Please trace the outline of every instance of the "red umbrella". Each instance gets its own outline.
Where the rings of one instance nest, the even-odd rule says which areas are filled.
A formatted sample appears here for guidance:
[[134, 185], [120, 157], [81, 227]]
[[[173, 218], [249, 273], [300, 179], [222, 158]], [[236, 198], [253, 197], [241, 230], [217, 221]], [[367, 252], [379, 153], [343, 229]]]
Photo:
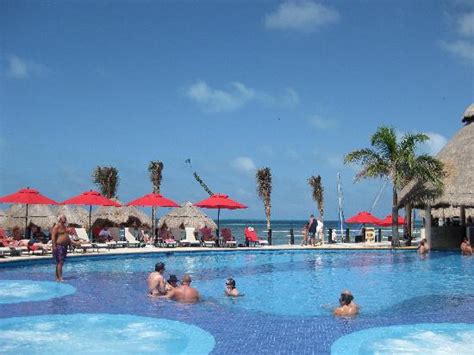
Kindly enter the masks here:
[[229, 198], [228, 195], [222, 194], [215, 194], [208, 198], [193, 205], [204, 208], [218, 209], [218, 221], [217, 236], [219, 236], [219, 229], [220, 209], [242, 209], [248, 207], [240, 203]]
[[29, 188], [24, 188], [26, 189], [21, 189], [14, 193], [0, 198], [0, 203], [13, 203], [24, 204], [26, 205], [25, 226], [25, 237], [26, 235], [26, 230], [28, 226], [28, 206], [31, 204], [48, 204], [57, 205], [57, 202], [41, 194], [37, 190]]
[[101, 195], [100, 193], [96, 191], [90, 190], [62, 202], [62, 204], [83, 205], [89, 205], [89, 235], [91, 228], [91, 219], [92, 207], [93, 205], [98, 206], [109, 206], [120, 207], [120, 204]]
[[[380, 226], [392, 226], [392, 215], [389, 215], [383, 219], [380, 223], [377, 224]], [[400, 216], [398, 216], [398, 221], [397, 225], [403, 225], [405, 222], [404, 218]]]
[[[137, 206], [160, 207], [179, 207], [179, 205], [175, 202], [170, 199], [168, 199], [159, 194], [155, 193], [150, 193], [132, 201], [126, 204], [129, 206]], [[154, 234], [155, 232], [154, 227], [155, 221], [152, 217], [152, 229]]]
[[371, 213], [363, 211], [365, 212], [360, 212], [356, 215], [346, 220], [346, 223], [371, 224], [377, 224], [381, 223], [381, 220], [371, 214]]

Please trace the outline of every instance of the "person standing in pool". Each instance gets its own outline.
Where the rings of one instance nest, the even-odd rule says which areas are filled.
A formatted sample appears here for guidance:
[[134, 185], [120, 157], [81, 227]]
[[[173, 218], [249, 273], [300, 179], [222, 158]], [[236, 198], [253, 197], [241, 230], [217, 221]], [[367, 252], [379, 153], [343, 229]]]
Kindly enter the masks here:
[[349, 290], [346, 290], [342, 291], [341, 296], [339, 300], [340, 306], [335, 309], [334, 311], [334, 315], [337, 316], [352, 316], [356, 315], [359, 311], [359, 309], [358, 305], [353, 302], [354, 298], [352, 294]]
[[179, 287], [178, 283], [179, 281], [176, 275], [172, 274], [173, 275], [170, 275], [166, 283], [166, 288], [167, 292], [168, 292], [175, 288]]
[[166, 297], [179, 302], [186, 303], [195, 303], [200, 300], [200, 296], [198, 290], [190, 286], [192, 280], [190, 275], [185, 274], [181, 280], [182, 285], [178, 287], [171, 290], [166, 296]]
[[67, 220], [64, 215], [58, 215], [58, 223], [53, 227], [52, 232], [52, 245], [53, 257], [56, 262], [56, 281], [60, 282], [64, 281], [62, 275], [62, 271], [63, 267], [67, 254], [69, 245], [80, 246], [80, 243], [73, 241], [70, 239], [66, 224]]
[[165, 296], [167, 292], [166, 287], [166, 283], [163, 274], [165, 270], [165, 265], [162, 261], [155, 264], [155, 271], [150, 273], [147, 280], [148, 286], [149, 296]]
[[226, 286], [224, 292], [225, 296], [234, 297], [242, 296], [244, 295], [240, 293], [236, 287], [236, 283], [234, 279], [230, 278], [226, 280]]

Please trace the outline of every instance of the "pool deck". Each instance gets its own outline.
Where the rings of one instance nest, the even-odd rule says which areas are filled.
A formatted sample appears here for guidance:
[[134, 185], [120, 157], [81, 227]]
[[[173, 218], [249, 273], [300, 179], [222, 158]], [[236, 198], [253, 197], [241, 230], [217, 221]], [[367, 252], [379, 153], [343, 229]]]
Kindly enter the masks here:
[[[131, 248], [131, 247], [107, 249], [98, 249], [93, 251], [69, 253], [68, 256], [73, 258], [86, 256], [109, 255], [140, 254], [167, 252], [179, 253], [182, 252], [188, 253], [193, 252], [206, 252], [210, 251], [214, 252], [243, 251], [257, 251], [302, 250], [389, 250], [393, 249], [388, 241], [379, 243], [348, 243], [326, 244], [314, 247], [309, 246], [291, 245], [280, 245], [249, 247], [235, 247], [231, 248], [227, 247], [177, 247], [171, 248], [149, 247]], [[24, 253], [22, 256], [8, 257], [10, 256], [0, 257], [0, 264], [5, 263], [23, 261], [28, 261], [46, 259], [52, 258], [51, 254], [39, 255], [28, 254]], [[395, 249], [397, 250], [416, 250], [416, 246], [410, 247], [401, 247]]]

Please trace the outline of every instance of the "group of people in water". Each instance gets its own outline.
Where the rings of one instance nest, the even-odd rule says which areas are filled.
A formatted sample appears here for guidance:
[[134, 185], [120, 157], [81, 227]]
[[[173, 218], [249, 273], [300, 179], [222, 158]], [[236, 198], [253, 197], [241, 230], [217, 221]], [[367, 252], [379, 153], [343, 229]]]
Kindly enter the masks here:
[[[201, 297], [198, 290], [191, 286], [192, 279], [189, 274], [185, 274], [182, 278], [180, 286], [177, 276], [172, 273], [166, 281], [164, 276], [165, 268], [165, 264], [161, 262], [156, 263], [154, 271], [150, 273], [147, 280], [148, 288], [148, 294], [150, 297], [167, 298], [178, 302], [190, 304], [196, 303], [200, 301]], [[339, 299], [339, 307], [336, 307], [333, 312], [335, 316], [355, 316], [359, 311], [358, 305], [354, 302], [354, 298], [352, 294], [349, 290], [343, 290]], [[245, 296], [236, 288], [236, 281], [232, 278], [228, 278], [225, 283], [224, 295], [230, 297], [234, 297]]]

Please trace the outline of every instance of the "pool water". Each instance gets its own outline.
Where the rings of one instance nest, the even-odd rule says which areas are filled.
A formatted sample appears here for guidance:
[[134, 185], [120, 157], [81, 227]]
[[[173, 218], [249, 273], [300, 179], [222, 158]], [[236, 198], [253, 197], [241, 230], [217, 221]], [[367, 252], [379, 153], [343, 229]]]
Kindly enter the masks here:
[[[14, 324], [19, 335], [26, 327], [32, 340], [38, 332], [44, 334], [44, 324], [48, 324], [53, 333], [68, 339], [67, 344], [78, 342], [74, 349], [103, 352], [105, 344], [119, 344], [127, 339], [120, 330], [132, 327], [131, 334], [144, 332], [133, 329], [133, 324], [146, 324], [151, 333], [161, 331], [161, 336], [138, 337], [142, 348], [133, 345], [134, 352], [146, 352], [159, 344], [161, 353], [203, 353], [226, 354], [275, 353], [362, 353], [411, 352], [431, 346], [433, 351], [439, 348], [438, 342], [425, 339], [443, 339], [459, 353], [473, 345], [474, 319], [474, 259], [449, 252], [433, 252], [423, 259], [412, 251], [238, 251], [234, 252], [204, 252], [92, 257], [69, 259], [64, 268], [65, 284], [49, 283], [54, 277], [54, 264], [49, 261], [0, 268], [0, 291], [4, 285], [8, 291], [0, 292], [0, 351], [19, 352], [12, 347], [11, 338], [2, 334]], [[166, 263], [166, 275], [190, 273], [204, 300], [197, 305], [181, 305], [167, 300], [151, 299], [146, 295], [146, 278], [158, 260]], [[347, 288], [351, 290], [361, 308], [361, 315], [351, 319], [336, 319], [330, 311], [336, 306], [340, 291]], [[79, 338], [62, 330], [61, 324], [87, 324], [88, 318], [101, 320], [109, 330], [107, 338], [91, 337], [85, 348], [80, 339], [88, 338], [87, 331], [97, 334], [92, 326], [85, 327]], [[235, 278], [238, 289], [246, 295], [235, 299], [223, 296], [225, 280], [229, 277]], [[61, 352], [57, 344], [51, 344], [50, 352]], [[35, 347], [34, 343], [20, 345], [31, 350]], [[383, 337], [391, 329], [393, 337]], [[457, 327], [455, 331], [449, 331], [449, 326]]]

